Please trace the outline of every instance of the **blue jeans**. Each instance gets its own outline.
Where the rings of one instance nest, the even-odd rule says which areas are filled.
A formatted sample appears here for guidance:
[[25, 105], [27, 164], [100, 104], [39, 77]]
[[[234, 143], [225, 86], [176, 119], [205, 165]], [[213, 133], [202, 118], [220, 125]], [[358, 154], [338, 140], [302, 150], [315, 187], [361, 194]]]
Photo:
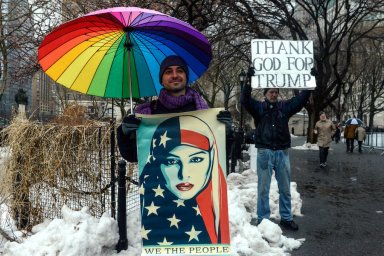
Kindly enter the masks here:
[[271, 179], [273, 171], [274, 169], [279, 191], [279, 205], [280, 215], [282, 220], [289, 221], [293, 219], [291, 211], [291, 204], [290, 181], [291, 180], [290, 173], [290, 163], [288, 150], [278, 150], [262, 149], [258, 148], [257, 153], [257, 164], [258, 186], [257, 213], [259, 222], [263, 219], [269, 219], [270, 215], [269, 195]]

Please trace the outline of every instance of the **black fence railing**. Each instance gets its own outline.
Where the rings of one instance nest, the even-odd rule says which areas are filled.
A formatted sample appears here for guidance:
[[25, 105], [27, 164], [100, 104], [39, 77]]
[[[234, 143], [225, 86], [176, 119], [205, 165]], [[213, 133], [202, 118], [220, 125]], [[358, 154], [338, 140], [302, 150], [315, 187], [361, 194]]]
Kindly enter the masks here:
[[[21, 174], [14, 177], [13, 199], [10, 206], [14, 218], [19, 229], [30, 230], [32, 226], [42, 222], [44, 218], [53, 219], [62, 217], [62, 208], [64, 204], [74, 210], [79, 210], [86, 205], [93, 216], [99, 217], [106, 211], [116, 218], [116, 204], [118, 196], [118, 182], [127, 181], [124, 195], [119, 191], [120, 201], [123, 196], [127, 203], [124, 207], [128, 213], [139, 208], [139, 194], [137, 166], [130, 164], [128, 173], [123, 177], [119, 177], [116, 163], [122, 159], [117, 149], [115, 141], [114, 128], [107, 124], [103, 126], [82, 130], [76, 127], [69, 133], [70, 137], [64, 137], [65, 146], [59, 148], [58, 152], [48, 147], [54, 137], [55, 126], [39, 127], [44, 135], [33, 140], [39, 141], [37, 148], [28, 152], [21, 151], [19, 157], [15, 159], [13, 164], [14, 168], [7, 170], [11, 173]], [[25, 161], [34, 158], [39, 159], [32, 164]], [[28, 136], [20, 138], [24, 143], [28, 140]], [[61, 154], [62, 158], [55, 157], [56, 152]], [[36, 128], [30, 127], [32, 133]]]

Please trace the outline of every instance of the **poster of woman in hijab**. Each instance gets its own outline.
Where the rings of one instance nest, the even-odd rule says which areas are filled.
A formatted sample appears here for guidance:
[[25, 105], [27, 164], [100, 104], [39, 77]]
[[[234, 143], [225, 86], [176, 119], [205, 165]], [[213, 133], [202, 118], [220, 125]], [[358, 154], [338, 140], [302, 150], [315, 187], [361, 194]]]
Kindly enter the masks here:
[[139, 170], [140, 177], [141, 229], [143, 248], [142, 255], [230, 255], [230, 239], [228, 215], [227, 190], [225, 173], [225, 125], [217, 121], [216, 116], [221, 109], [210, 109], [207, 110], [165, 115], [140, 115], [142, 119], [140, 127], [137, 132], [138, 140]]

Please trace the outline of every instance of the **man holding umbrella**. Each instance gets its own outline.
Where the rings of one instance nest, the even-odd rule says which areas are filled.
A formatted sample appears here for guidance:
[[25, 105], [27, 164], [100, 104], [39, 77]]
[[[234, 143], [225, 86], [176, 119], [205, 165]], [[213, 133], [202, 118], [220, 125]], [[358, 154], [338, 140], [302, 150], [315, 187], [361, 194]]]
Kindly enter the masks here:
[[355, 132], [358, 126], [358, 122], [355, 117], [354, 119], [349, 120], [346, 122], [346, 126], [344, 132], [344, 136], [346, 140], [346, 148], [347, 146], [346, 152], [349, 153], [353, 153], [354, 146]]
[[[157, 99], [141, 104], [136, 108], [135, 113], [146, 114], [158, 114], [177, 113], [207, 109], [209, 108], [205, 101], [197, 91], [187, 86], [189, 72], [188, 67], [184, 60], [180, 56], [172, 55], [165, 58], [160, 65], [159, 80], [163, 87]], [[137, 162], [136, 139], [136, 131], [140, 124], [140, 119], [136, 118], [135, 115], [129, 115], [123, 119], [122, 123], [117, 130], [117, 139], [120, 152], [123, 158], [130, 162]], [[227, 135], [229, 135], [232, 119], [229, 111], [221, 111], [217, 117], [218, 120], [226, 124]]]

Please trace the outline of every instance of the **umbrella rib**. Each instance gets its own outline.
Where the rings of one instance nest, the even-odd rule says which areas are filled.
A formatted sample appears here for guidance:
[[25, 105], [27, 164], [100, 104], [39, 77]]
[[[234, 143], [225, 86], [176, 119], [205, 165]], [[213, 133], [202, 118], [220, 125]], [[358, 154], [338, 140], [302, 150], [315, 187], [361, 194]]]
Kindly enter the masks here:
[[[60, 78], [65, 72], [69, 67], [71, 65], [68, 65], [63, 71], [60, 75], [60, 76], [57, 77], [56, 81], [60, 79]], [[115, 38], [117, 38], [121, 36], [122, 35], [118, 35], [111, 37], [108, 41], [110, 42], [115, 40]], [[51, 65], [43, 67], [46, 69], [44, 70], [47, 70], [53, 66], [57, 61], [52, 63], [51, 64]], [[74, 47], [78, 46], [87, 41], [82, 41], [75, 45]], [[50, 53], [44, 56], [44, 58], [49, 56], [55, 49], [53, 49]], [[68, 52], [64, 54], [63, 54], [58, 60], [64, 57]], [[84, 49], [81, 53], [77, 54], [80, 55], [87, 49]], [[89, 40], [93, 38], [89, 38], [88, 40], [88, 42], [92, 42], [92, 40]], [[96, 42], [94, 42], [92, 46], [89, 47], [93, 47], [94, 44], [98, 43], [98, 41]], [[71, 87], [72, 86], [68, 87], [71, 88]], [[105, 45], [107, 44], [106, 42]], [[100, 35], [102, 35], [101, 33]]]
[[[128, 67], [128, 78], [130, 81], [132, 80], [131, 70], [131, 63], [129, 63], [127, 69]], [[124, 46], [124, 50], [127, 50], [128, 58], [128, 62], [130, 62], [130, 50]], [[132, 92], [132, 88], [128, 88], [130, 89], [129, 94], [130, 92], [130, 98], [131, 100], [133, 97]], [[121, 86], [121, 94], [123, 97], [124, 90], [124, 86]], [[125, 38], [126, 40], [129, 39], [129, 33], [125, 33]], [[122, 72], [124, 72], [124, 65], [122, 65]], [[131, 110], [132, 110], [132, 101], [130, 100]], [[131, 82], [130, 82], [129, 86], [132, 86], [132, 82]], [[130, 12], [129, 19], [131, 18], [131, 14]], [[131, 114], [133, 114], [132, 111], [131, 111]]]
[[[140, 54], [144, 59], [143, 49], [139, 47], [135, 47], [137, 48], [133, 48], [133, 50], [127, 52], [132, 52], [133, 55], [138, 54]], [[136, 38], [137, 37], [139, 37], [139, 34], [132, 32], [131, 34], [133, 38], [133, 41], [137, 41]], [[129, 72], [130, 76], [130, 80], [132, 80], [132, 72], [131, 68]], [[149, 71], [150, 69], [148, 65], [146, 60], [144, 63]], [[138, 71], [136, 68], [135, 71], [136, 77], [139, 77]], [[154, 85], [154, 83], [152, 83], [152, 86], [155, 92], [157, 93], [156, 88]], [[138, 85], [139, 97], [141, 94], [140, 85], [139, 87]], [[135, 60], [134, 55], [132, 59]], [[132, 62], [130, 66], [132, 67]], [[149, 50], [148, 53], [151, 53]]]
[[[167, 38], [167, 40], [172, 42], [177, 45], [181, 48], [186, 52], [189, 52], [187, 48], [183, 45], [178, 43], [174, 40], [171, 38]], [[197, 58], [196, 58], [191, 54], [190, 53], [191, 57], [192, 57], [201, 65], [205, 65]], [[191, 70], [192, 69], [194, 68], [190, 66]], [[164, 34], [166, 34], [165, 31]], [[198, 48], [200, 47], [195, 47]]]
[[[119, 35], [121, 36], [116, 36], [117, 38], [116, 40], [112, 40], [116, 38], [115, 37], [110, 39], [110, 40], [107, 41], [109, 42], [104, 43], [104, 45], [112, 41], [117, 42], [115, 41], [119, 41], [117, 40], [123, 36], [124, 35]], [[93, 81], [94, 76], [96, 75], [97, 71], [100, 66], [102, 62], [100, 61], [98, 64], [98, 65], [95, 72], [94, 73], [91, 81]], [[87, 90], [87, 95], [90, 89], [90, 85]], [[108, 49], [107, 51], [104, 56], [108, 54]], [[87, 62], [88, 64], [91, 59], [90, 57], [89, 60]], [[83, 70], [85, 66], [85, 64], [82, 69]], [[103, 95], [105, 95], [105, 90], [104, 93]], [[80, 71], [79, 74], [77, 75], [80, 75]], [[107, 82], [109, 80], [108, 78]], [[109, 74], [108, 77], [109, 79]], [[109, 49], [111, 49], [110, 47]], [[117, 52], [116, 50], [115, 52]]]
[[[154, 50], [156, 50], [160, 52], [165, 56], [167, 55], [162, 49], [153, 42], [147, 39], [147, 38], [151, 38], [150, 34], [144, 36], [143, 34], [148, 34], [146, 33], [140, 33], [142, 34], [132, 32], [132, 34], [135, 38], [136, 37], [141, 39], [138, 41], [147, 42], [142, 45], [146, 47], [146, 50], [145, 50], [141, 47], [140, 49], [138, 46], [138, 49], [143, 57], [145, 52], [151, 53], [151, 50], [149, 49], [153, 48], [148, 46], [148, 45], [152, 45]], [[186, 52], [188, 52], [187, 49], [187, 48], [168, 38], [166, 39], [168, 40], [179, 46], [181, 48]], [[197, 65], [201, 65], [205, 66], [199, 59], [195, 58], [194, 58], [197, 63], [200, 63]], [[193, 66], [189, 65], [189, 66], [194, 73], [197, 74], [200, 72], [194, 70]], [[153, 84], [153, 90], [157, 92], [155, 84]], [[149, 67], [146, 62], [146, 64], [148, 69], [149, 69]], [[193, 56], [192, 54], [189, 55]]]
[[[108, 82], [111, 75], [111, 72], [109, 72], [107, 80]], [[106, 95], [107, 85], [104, 90], [103, 96], [104, 95]], [[114, 59], [116, 56], [118, 51], [115, 51], [114, 54]], [[122, 34], [121, 37], [125, 35], [126, 34]], [[124, 53], [124, 46], [123, 48], [123, 55]], [[120, 45], [121, 43], [123, 41], [120, 41]]]
[[[157, 50], [161, 52], [165, 55], [167, 55], [161, 49], [150, 41], [144, 38], [141, 34], [136, 36], [140, 37], [144, 42], [144, 39], [147, 43], [148, 42], [154, 46]], [[177, 42], [169, 38], [166, 39], [172, 42], [177, 45], [184, 50], [184, 51], [189, 53], [186, 47], [177, 43]], [[205, 64], [200, 61], [200, 59], [196, 58], [191, 54], [188, 54], [198, 63], [199, 63], [198, 65], [206, 66]], [[195, 71], [194, 67], [190, 65], [188, 65], [195, 74], [197, 74], [200, 72], [196, 71]], [[152, 37], [148, 36], [146, 36], [150, 38]], [[148, 46], [147, 49], [150, 49]], [[146, 44], [145, 44], [146, 46], [148, 45]], [[150, 52], [150, 50], [147, 51]], [[175, 51], [173, 50], [172, 50], [173, 52]], [[145, 33], [141, 33], [143, 34]], [[163, 45], [165, 45], [164, 43]], [[143, 50], [142, 52], [144, 52]]]
[[[157, 46], [152, 42], [148, 40], [144, 37], [139, 34], [140, 33], [131, 32], [130, 34], [132, 35], [136, 42], [137, 41], [136, 38], [140, 38], [141, 40], [138, 41], [146, 41], [148, 43], [144, 43], [143, 46], [145, 46], [147, 50], [147, 51], [140, 47], [134, 47], [130, 52], [133, 54], [137, 53], [144, 57], [145, 55], [144, 53], [146, 52], [151, 53], [150, 47], [148, 47], [148, 44], [150, 44], [154, 46], [154, 50], [155, 49], [160, 52], [165, 56], [167, 55]], [[155, 83], [152, 83], [152, 90], [156, 92], [157, 94]], [[145, 60], [145, 64], [148, 70], [150, 70], [150, 68]], [[132, 70], [130, 70], [130, 79], [132, 79]], [[137, 77], [139, 75], [137, 69], [135, 72]], [[138, 87], [139, 91], [139, 95], [141, 95], [140, 87]], [[131, 62], [131, 66], [132, 68], [132, 64]]]
[[[69, 69], [71, 65], [68, 65], [63, 71], [61, 75], [56, 79], [56, 81], [60, 79], [65, 72]], [[81, 73], [81, 70], [77, 75], [73, 81], [75, 81], [67, 88], [71, 89], [72, 89], [72, 88], [74, 84], [74, 83], [77, 79]], [[88, 49], [84, 49], [79, 55], [81, 55], [85, 51]], [[83, 70], [85, 66], [85, 65], [80, 69]], [[90, 60], [90, 59], [86, 62], [88, 63]], [[114, 39], [110, 39], [109, 42], [112, 40]], [[89, 89], [89, 87], [87, 91], [88, 93]], [[104, 46], [106, 44], [105, 42]], [[96, 41], [95, 44], [97, 43]]]
[[[132, 35], [135, 37], [142, 38], [142, 40], [144, 40], [150, 44], [154, 45], [156, 49], [158, 49], [159, 52], [163, 53], [164, 57], [165, 55], [165, 54], [160, 48], [156, 46], [151, 42], [144, 38], [139, 34], [137, 35]], [[142, 53], [144, 52], [142, 48], [138, 48], [138, 50], [142, 56], [146, 56]], [[156, 88], [155, 83], [152, 83], [153, 90], [157, 92]], [[149, 71], [150, 68], [147, 63], [146, 61], [145, 64]], [[148, 49], [147, 44], [143, 44], [146, 48], [147, 49]], [[138, 75], [137, 73], [137, 69], [136, 71], [136, 75]], [[147, 51], [150, 53], [150, 50]], [[157, 59], [156, 59], [155, 57], [156, 61], [158, 61]], [[157, 63], [160, 64], [159, 62]]]
[[[99, 23], [103, 23], [106, 24], [102, 19], [98, 17], [99, 18], [97, 19], [101, 21], [91, 21], [88, 20], [80, 22], [76, 23], [78, 24], [83, 24], [81, 23], [88, 24], [93, 24], [93, 26], [90, 25], [86, 26], [81, 26], [77, 29], [71, 31], [70, 33], [74, 33], [77, 31], [85, 29], [87, 29], [90, 31], [87, 33], [83, 33], [80, 35], [70, 39], [73, 40], [81, 36], [86, 36], [90, 33], [98, 33], [96, 34], [100, 35], [104, 34], [100, 32], [100, 27]], [[64, 38], [68, 37], [68, 34], [64, 34], [60, 36], [49, 42], [50, 43], [46, 45], [48, 45], [62, 38]], [[44, 56], [47, 56], [55, 50], [56, 50], [56, 47], [49, 52]], [[114, 27], [109, 27], [106, 25], [105, 24], [105, 29], [110, 29]], [[116, 30], [121, 29], [118, 26], [115, 26]], [[93, 37], [89, 37], [89, 39], [91, 39], [95, 36], [91, 36]], [[57, 27], [58, 31], [59, 31], [60, 27]], [[53, 34], [55, 32], [54, 30]], [[44, 44], [43, 48], [45, 46]]]

